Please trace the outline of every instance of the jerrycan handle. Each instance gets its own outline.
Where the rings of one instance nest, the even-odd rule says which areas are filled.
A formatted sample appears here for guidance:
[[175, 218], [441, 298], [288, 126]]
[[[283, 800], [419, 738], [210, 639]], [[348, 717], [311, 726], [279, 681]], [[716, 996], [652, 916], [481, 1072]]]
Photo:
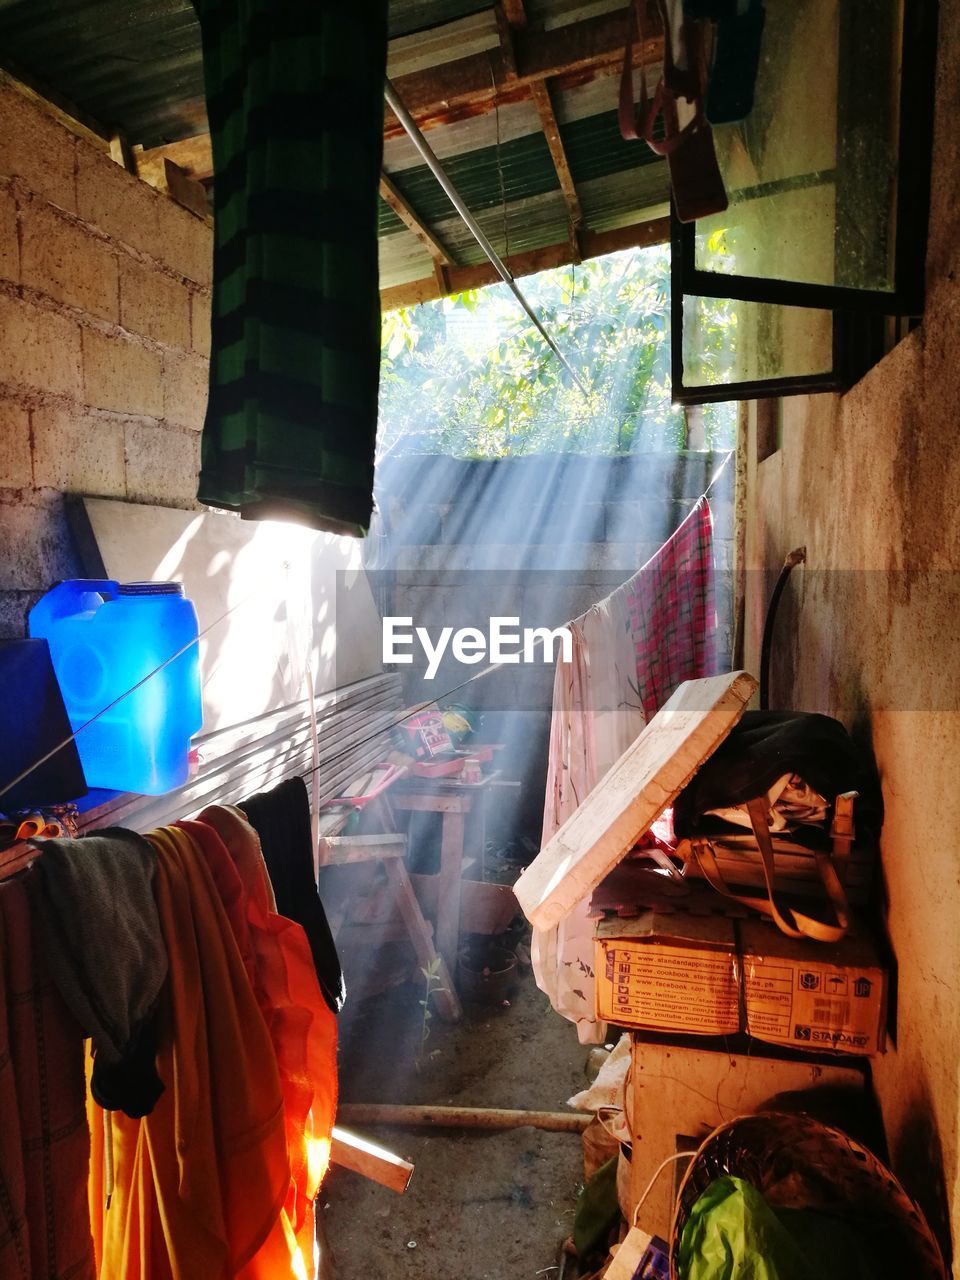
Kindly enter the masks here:
[[98, 595], [105, 599], [117, 599], [119, 595], [119, 583], [113, 580], [85, 579], [74, 579], [61, 582], [45, 594], [30, 613], [31, 632], [35, 625], [49, 623], [90, 609], [90, 603], [85, 597]]

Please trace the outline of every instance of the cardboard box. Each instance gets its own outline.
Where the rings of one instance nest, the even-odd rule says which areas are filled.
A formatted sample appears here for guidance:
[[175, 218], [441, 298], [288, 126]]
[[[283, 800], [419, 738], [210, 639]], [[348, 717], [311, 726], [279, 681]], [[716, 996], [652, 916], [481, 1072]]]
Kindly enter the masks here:
[[613, 918], [598, 924], [595, 949], [597, 1019], [621, 1026], [706, 1035], [730, 1034], [739, 1031], [739, 972], [733, 921], [721, 915], [695, 915], [649, 910], [628, 919]]
[[750, 919], [738, 923], [747, 1032], [756, 1039], [806, 1050], [868, 1055], [884, 1051], [888, 979], [873, 945], [865, 936], [849, 935], [835, 945], [788, 938], [768, 922]]

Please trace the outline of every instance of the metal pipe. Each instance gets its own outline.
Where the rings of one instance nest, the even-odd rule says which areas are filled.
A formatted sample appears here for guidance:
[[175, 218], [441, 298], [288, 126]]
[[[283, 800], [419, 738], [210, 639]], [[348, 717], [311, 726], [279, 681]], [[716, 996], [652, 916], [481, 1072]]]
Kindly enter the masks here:
[[567, 359], [547, 331], [518, 286], [508, 267], [504, 263], [462, 199], [418, 126], [400, 99], [390, 81], [385, 80], [385, 99], [407, 134], [484, 253], [513, 294], [548, 345], [569, 373], [584, 396], [588, 395], [587, 389]]

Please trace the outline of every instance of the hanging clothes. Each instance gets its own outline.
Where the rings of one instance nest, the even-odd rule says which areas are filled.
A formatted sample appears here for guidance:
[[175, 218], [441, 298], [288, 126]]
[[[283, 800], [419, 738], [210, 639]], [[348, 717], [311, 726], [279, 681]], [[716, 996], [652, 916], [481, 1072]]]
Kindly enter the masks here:
[[294, 518], [320, 529], [361, 535], [369, 527], [372, 505], [380, 346], [377, 230], [387, 33], [386, 2], [305, 4], [290, 0], [193, 0], [201, 28], [207, 108], [214, 160], [214, 268], [209, 401], [203, 432], [199, 500], [253, 518]]
[[[236, 808], [213, 806], [200, 813], [198, 822], [181, 824], [201, 845], [219, 884], [234, 868], [243, 886], [242, 920], [235, 919], [236, 906], [230, 914], [238, 938], [247, 938], [252, 965], [251, 980], [276, 1053], [284, 1104], [285, 1128], [291, 1179], [284, 1210], [306, 1258], [312, 1253], [314, 1233], [314, 1201], [328, 1165], [337, 1093], [337, 1022], [320, 989], [306, 935], [298, 924], [277, 914], [272, 905], [272, 891], [256, 833]], [[224, 868], [220, 855], [221, 848], [228, 850], [233, 868]], [[202, 827], [212, 828], [222, 843], [206, 840]]]
[[344, 978], [334, 940], [320, 899], [314, 874], [313, 848], [309, 797], [303, 778], [293, 776], [269, 791], [244, 800], [239, 807], [257, 834], [276, 899], [276, 911], [302, 926], [308, 939], [322, 991], [329, 1007], [335, 1013], [341, 1010], [345, 997]]
[[[101, 1110], [91, 1101], [90, 1213], [99, 1275], [105, 1280], [190, 1280], [239, 1276], [259, 1280], [297, 1274], [291, 1265], [292, 1242], [282, 1212], [290, 1187], [282, 1093], [275, 1052], [220, 890], [201, 849], [186, 829], [164, 828], [148, 837], [156, 852], [155, 892], [161, 928], [169, 959], [169, 975], [160, 997], [158, 1071], [167, 1087], [150, 1114], [138, 1122], [120, 1114], [112, 1118], [111, 1147], [116, 1174], [111, 1206], [105, 1211], [104, 1134]], [[231, 890], [240, 900], [239, 876]], [[207, 827], [208, 841], [218, 839]]]
[[156, 1006], [167, 971], [167, 956], [153, 892], [155, 856], [152, 846], [142, 837], [124, 829], [107, 829], [79, 839], [43, 839], [30, 842], [42, 853], [36, 864], [38, 882], [37, 907], [40, 930], [54, 982], [86, 1036], [92, 1037], [95, 1056], [91, 1088], [100, 1105], [138, 1118], [150, 1112], [164, 1087], [156, 1071]]
[[[569, 625], [573, 637], [571, 661], [558, 660], [555, 676], [542, 844], [546, 844], [633, 741], [650, 718], [681, 682], [716, 672], [716, 623], [712, 575], [712, 519], [707, 499], [702, 497], [672, 536], [646, 564], [624, 584]], [[553, 929], [534, 929], [531, 954], [535, 978], [557, 1012], [575, 1023], [581, 1043], [600, 1043], [606, 1026], [595, 1021], [594, 925], [588, 896]]]
[[50, 977], [45, 950], [34, 926], [37, 877], [33, 867], [0, 884], [0, 1275], [6, 1280], [93, 1280], [96, 1274], [85, 1193], [90, 1145], [84, 1109], [83, 1033]]

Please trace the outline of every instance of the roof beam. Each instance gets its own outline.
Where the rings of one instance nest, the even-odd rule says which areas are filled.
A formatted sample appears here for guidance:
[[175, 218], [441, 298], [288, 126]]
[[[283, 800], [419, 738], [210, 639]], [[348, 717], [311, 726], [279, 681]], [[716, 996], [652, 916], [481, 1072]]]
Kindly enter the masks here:
[[567, 207], [571, 225], [575, 232], [582, 220], [582, 210], [561, 136], [549, 88], [545, 82], [536, 82], [531, 89], [531, 95], [536, 106], [543, 130]]
[[406, 226], [425, 246], [436, 264], [447, 266], [451, 264], [451, 259], [446, 249], [434, 235], [384, 171], [381, 170], [380, 195]]
[[[512, 74], [511, 60], [501, 47], [397, 78], [393, 83], [421, 130], [469, 117], [527, 98], [534, 83], [557, 78], [561, 88], [616, 71], [622, 62], [627, 30], [625, 11], [595, 16], [544, 31], [525, 26], [513, 29], [512, 43], [516, 74]], [[660, 62], [663, 52], [662, 32], [655, 11], [648, 14], [646, 41], [634, 43], [634, 64]], [[402, 126], [388, 113], [385, 132], [388, 138], [399, 133]]]
[[[626, 38], [626, 13], [620, 12], [591, 17], [544, 31], [524, 26], [512, 30], [513, 66], [500, 47], [401, 76], [393, 81], [395, 89], [422, 130], [487, 113], [500, 106], [529, 99], [535, 85], [551, 80], [562, 90], [620, 70]], [[212, 153], [208, 133], [143, 151], [143, 159], [148, 162], [166, 156], [193, 177], [201, 181], [212, 176]], [[658, 63], [662, 58], [663, 42], [657, 15], [651, 10], [646, 23], [647, 39], [634, 44], [634, 65]], [[392, 112], [386, 112], [385, 137], [399, 136], [404, 130]]]
[[[531, 81], [530, 95], [536, 108], [567, 208], [572, 238], [576, 237], [578, 227], [582, 221], [582, 210], [563, 143], [547, 79]], [[514, 34], [526, 26], [527, 19], [523, 0], [503, 0], [495, 6], [502, 53], [512, 78], [518, 76], [514, 41]]]
[[527, 18], [524, 6], [524, 0], [502, 0], [502, 7], [508, 23], [513, 27], [522, 27], [526, 25]]
[[[501, 277], [489, 262], [473, 266], [451, 266], [429, 277], [381, 290], [381, 308], [386, 311], [437, 299], [447, 294], [480, 288], [499, 281]], [[666, 243], [670, 236], [670, 218], [659, 218], [604, 232], [582, 231], [579, 238], [582, 258], [588, 259], [625, 249]], [[508, 256], [503, 260], [513, 276], [518, 277], [569, 264], [572, 260], [572, 245], [568, 241]]]

